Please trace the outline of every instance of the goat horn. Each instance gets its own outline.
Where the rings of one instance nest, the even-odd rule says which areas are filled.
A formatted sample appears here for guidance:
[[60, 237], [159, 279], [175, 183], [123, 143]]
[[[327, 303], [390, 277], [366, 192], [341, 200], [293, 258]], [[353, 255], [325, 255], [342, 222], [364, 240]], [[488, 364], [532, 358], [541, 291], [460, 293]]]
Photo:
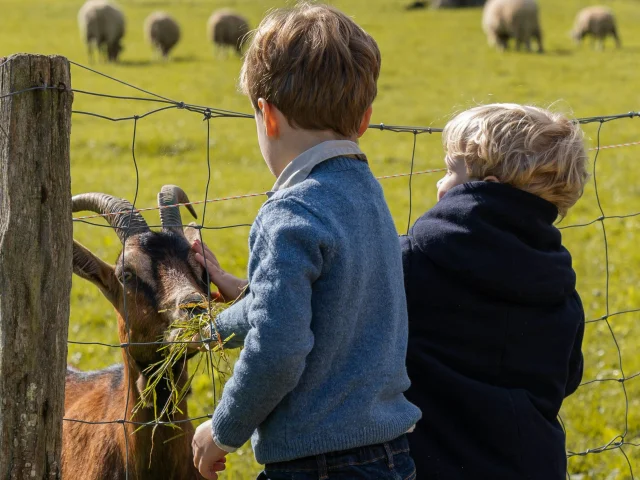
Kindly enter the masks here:
[[72, 208], [73, 212], [84, 211], [91, 211], [103, 215], [108, 214], [104, 217], [114, 229], [120, 240], [123, 245], [127, 237], [150, 231], [146, 222], [139, 212], [130, 212], [133, 208], [132, 204], [128, 201], [124, 199], [120, 199], [103, 193], [84, 193], [72, 197]]
[[173, 231], [177, 233], [183, 233], [183, 226], [179, 207], [174, 205], [178, 203], [186, 203], [186, 207], [194, 218], [198, 217], [186, 194], [181, 188], [175, 185], [164, 185], [158, 195], [158, 201], [161, 223], [163, 230]]

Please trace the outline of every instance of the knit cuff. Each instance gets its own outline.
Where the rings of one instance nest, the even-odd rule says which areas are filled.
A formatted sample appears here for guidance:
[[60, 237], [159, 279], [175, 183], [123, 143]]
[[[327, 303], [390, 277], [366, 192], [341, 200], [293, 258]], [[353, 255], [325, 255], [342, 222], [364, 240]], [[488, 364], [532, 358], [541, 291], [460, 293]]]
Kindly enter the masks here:
[[235, 450], [239, 448], [250, 439], [256, 427], [247, 425], [237, 421], [232, 418], [227, 409], [223, 398], [220, 404], [217, 406], [212, 419], [212, 429], [215, 443], [221, 448], [226, 451]]
[[228, 453], [233, 453], [239, 449], [236, 447], [231, 447], [224, 444], [219, 441], [212, 427], [212, 437], [215, 444], [222, 450]]

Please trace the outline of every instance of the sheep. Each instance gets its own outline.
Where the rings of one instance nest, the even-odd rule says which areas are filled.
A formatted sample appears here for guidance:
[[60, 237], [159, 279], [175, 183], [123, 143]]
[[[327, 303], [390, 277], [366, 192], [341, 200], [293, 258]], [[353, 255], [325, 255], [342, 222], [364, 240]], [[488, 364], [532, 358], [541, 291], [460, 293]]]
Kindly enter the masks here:
[[539, 54], [543, 52], [542, 37], [539, 21], [538, 6], [536, 0], [488, 0], [484, 6], [482, 24], [490, 45], [495, 45], [501, 50], [507, 49], [510, 37], [515, 37], [517, 51], [524, 45], [527, 51], [531, 51], [531, 37], [537, 41]]
[[[139, 480], [171, 479], [178, 480], [202, 479], [193, 463], [191, 443], [194, 430], [189, 418], [186, 399], [182, 399], [175, 414], [164, 414], [159, 420], [169, 420], [181, 426], [181, 436], [169, 427], [154, 428], [148, 424], [156, 421], [153, 403], [134, 410], [148, 384], [150, 369], [163, 358], [156, 341], [161, 338], [174, 338], [175, 331], [168, 331], [172, 322], [203, 313], [204, 308], [186, 306], [199, 303], [206, 297], [209, 285], [204, 270], [196, 261], [190, 247], [191, 241], [199, 236], [198, 230], [188, 227], [183, 230], [182, 221], [177, 203], [189, 203], [186, 194], [177, 186], [165, 185], [158, 196], [162, 231], [151, 231], [141, 214], [133, 210], [131, 202], [102, 193], [86, 193], [73, 196], [72, 211], [91, 211], [104, 215], [124, 246], [115, 265], [108, 265], [75, 240], [73, 244], [73, 273], [94, 284], [115, 308], [120, 343], [131, 345], [122, 349], [123, 363], [94, 372], [84, 372], [68, 367], [65, 384], [65, 406], [62, 442], [62, 478], [87, 480], [120, 479], [129, 478]], [[178, 387], [182, 388], [188, 378], [187, 358], [198, 351], [193, 351], [178, 362], [172, 373]], [[160, 410], [166, 404], [172, 391], [162, 380], [156, 387], [153, 395]], [[195, 217], [195, 211], [188, 205], [191, 214]]]
[[617, 47], [620, 48], [621, 44], [617, 31], [616, 22], [613, 12], [608, 7], [600, 6], [591, 6], [580, 10], [576, 18], [572, 34], [576, 42], [580, 43], [585, 36], [590, 35], [597, 43], [598, 49], [604, 49], [604, 41], [608, 35], [612, 35], [616, 42]]
[[81, 34], [87, 45], [88, 49], [89, 60], [93, 61], [93, 44], [95, 44], [102, 56], [109, 61], [117, 61], [118, 56], [122, 49], [121, 40], [125, 33], [125, 18], [123, 12], [115, 5], [108, 0], [88, 0], [80, 9], [78, 15], [78, 22]]
[[239, 54], [241, 51], [243, 37], [248, 33], [249, 29], [248, 21], [243, 17], [231, 10], [223, 9], [214, 12], [210, 17], [207, 24], [207, 33], [208, 39], [218, 46], [230, 46], [235, 48]]
[[165, 12], [152, 12], [145, 20], [144, 26], [145, 35], [149, 43], [158, 49], [165, 59], [166, 59], [170, 50], [176, 45], [180, 38], [180, 28], [176, 20]]

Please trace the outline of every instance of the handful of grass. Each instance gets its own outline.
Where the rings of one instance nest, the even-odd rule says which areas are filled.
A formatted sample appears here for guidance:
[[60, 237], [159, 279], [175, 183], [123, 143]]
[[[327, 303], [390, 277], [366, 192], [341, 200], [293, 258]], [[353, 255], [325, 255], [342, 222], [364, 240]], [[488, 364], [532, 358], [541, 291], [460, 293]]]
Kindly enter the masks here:
[[[182, 413], [179, 406], [189, 392], [193, 379], [205, 366], [213, 381], [214, 371], [222, 382], [230, 372], [230, 362], [224, 351], [224, 345], [233, 335], [221, 340], [216, 334], [215, 317], [231, 304], [206, 302], [183, 305], [182, 308], [189, 310], [196, 309], [202, 310], [206, 309], [205, 313], [186, 317], [171, 324], [168, 331], [170, 334], [167, 342], [157, 350], [162, 354], [162, 360], [148, 366], [144, 371], [147, 378], [147, 384], [141, 393], [139, 401], [134, 408], [133, 414], [143, 407], [153, 405], [155, 421], [162, 420], [168, 422], [169, 427], [180, 428], [170, 421], [176, 413]], [[197, 354], [196, 366], [185, 380], [181, 380], [182, 374], [187, 365], [187, 358]], [[168, 392], [167, 399], [164, 405], [158, 405], [158, 392], [160, 388]]]

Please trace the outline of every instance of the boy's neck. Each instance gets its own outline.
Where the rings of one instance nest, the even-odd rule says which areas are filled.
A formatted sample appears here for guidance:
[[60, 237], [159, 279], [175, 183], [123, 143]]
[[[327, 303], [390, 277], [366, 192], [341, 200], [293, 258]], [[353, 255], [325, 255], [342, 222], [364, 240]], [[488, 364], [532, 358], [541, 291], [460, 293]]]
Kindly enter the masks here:
[[277, 141], [274, 146], [274, 153], [271, 167], [273, 173], [277, 178], [287, 166], [297, 157], [306, 151], [326, 141], [345, 140], [357, 142], [357, 136], [346, 138], [341, 136], [330, 130], [320, 131], [316, 131], [297, 129], [291, 129]]

